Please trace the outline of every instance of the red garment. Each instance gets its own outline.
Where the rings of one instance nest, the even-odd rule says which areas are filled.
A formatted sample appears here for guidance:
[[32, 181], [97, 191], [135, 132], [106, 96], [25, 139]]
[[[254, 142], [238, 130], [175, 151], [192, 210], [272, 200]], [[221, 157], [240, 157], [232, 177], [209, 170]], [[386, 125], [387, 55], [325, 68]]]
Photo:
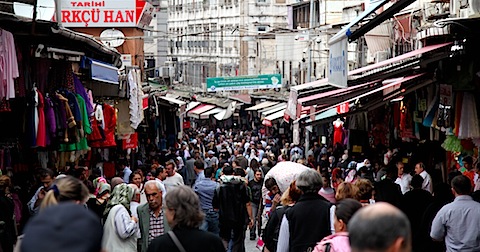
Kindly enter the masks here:
[[472, 169], [471, 171], [467, 171], [463, 172], [463, 175], [469, 178], [471, 182], [472, 188], [472, 189], [475, 188], [475, 180], [474, 182], [475, 173]]
[[38, 128], [36, 144], [39, 147], [45, 147], [46, 145], [46, 124], [44, 110], [45, 105], [43, 96], [37, 89], [36, 91], [38, 95], [38, 108], [37, 106], [38, 112], [38, 120], [39, 118], [38, 124]]
[[[87, 134], [87, 139], [91, 145], [91, 147], [98, 147], [100, 146], [100, 142], [98, 142], [103, 140], [103, 135], [102, 135], [99, 123], [94, 116], [93, 119], [91, 121], [92, 133], [88, 135]], [[97, 143], [94, 143], [95, 142]]]
[[104, 134], [105, 132], [105, 140], [101, 145], [101, 147], [114, 147], [116, 146], [115, 137], [115, 129], [117, 120], [116, 117], [115, 109], [111, 106], [107, 104], [103, 104], [103, 110], [105, 125]]
[[103, 165], [103, 173], [106, 178], [109, 179], [115, 176], [115, 163], [111, 162], [104, 162]]
[[336, 146], [337, 142], [338, 143], [342, 144], [343, 134], [343, 123], [337, 125], [337, 123], [334, 123], [334, 135], [333, 146]]

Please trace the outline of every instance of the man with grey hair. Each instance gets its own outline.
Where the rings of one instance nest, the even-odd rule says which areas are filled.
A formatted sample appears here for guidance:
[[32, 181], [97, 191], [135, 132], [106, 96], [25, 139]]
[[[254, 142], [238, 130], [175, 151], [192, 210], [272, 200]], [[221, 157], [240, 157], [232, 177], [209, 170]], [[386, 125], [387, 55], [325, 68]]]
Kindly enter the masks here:
[[267, 173], [268, 173], [271, 168], [269, 166], [269, 160], [267, 158], [263, 158], [261, 162], [261, 166], [260, 170], [262, 171], [262, 177], [265, 177]]
[[411, 232], [409, 220], [406, 215], [397, 208], [388, 203], [382, 202], [367, 206], [359, 210], [348, 223], [349, 238], [352, 252], [388, 251], [395, 252], [409, 252], [412, 250], [411, 241]]
[[312, 169], [308, 169], [299, 174], [296, 180], [296, 185], [302, 192], [302, 194], [297, 202], [283, 217], [280, 229], [277, 248], [277, 252], [298, 251], [312, 251], [316, 244], [325, 237], [331, 234], [330, 223], [330, 210], [331, 204], [324, 198], [317, 193], [323, 187], [323, 180], [320, 174], [316, 171]]
[[163, 204], [162, 191], [160, 182], [154, 180], [150, 180], [145, 183], [144, 188], [148, 203], [139, 206], [137, 209], [139, 220], [139, 225], [141, 234], [141, 238], [138, 241], [138, 251], [146, 252], [151, 241], [155, 238], [159, 236], [167, 233], [170, 229], [166, 218], [165, 211]]

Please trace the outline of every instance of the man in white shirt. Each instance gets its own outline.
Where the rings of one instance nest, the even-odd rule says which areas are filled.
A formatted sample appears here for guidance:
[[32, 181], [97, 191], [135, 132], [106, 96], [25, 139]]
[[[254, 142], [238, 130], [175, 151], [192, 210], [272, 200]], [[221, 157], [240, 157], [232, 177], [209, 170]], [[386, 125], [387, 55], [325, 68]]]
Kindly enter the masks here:
[[399, 161], [398, 161], [396, 165], [398, 170], [398, 177], [395, 181], [395, 183], [399, 185], [403, 194], [404, 194], [409, 191], [410, 191], [410, 185], [412, 178], [413, 177], [409, 174], [407, 173], [404, 173], [404, 166], [403, 162]]
[[421, 176], [424, 180], [422, 185], [422, 189], [427, 191], [431, 193], [433, 192], [433, 185], [431, 180], [431, 176], [425, 171], [425, 165], [421, 162], [419, 163], [417, 163], [415, 167], [415, 173]]
[[216, 153], [211, 150], [210, 150], [206, 153], [208, 153], [208, 157], [205, 159], [206, 167], [212, 167], [216, 168], [218, 166], [219, 162], [218, 158], [213, 155]]
[[167, 192], [180, 185], [184, 185], [183, 177], [178, 173], [175, 170], [175, 163], [171, 161], [168, 161], [165, 166], [165, 169], [167, 173], [167, 176], [165, 180], [163, 181], [166, 188]]
[[164, 199], [167, 193], [164, 183], [164, 182], [167, 177], [168, 176], [165, 168], [161, 166], [160, 166], [154, 171], [156, 172], [155, 176], [156, 174], [155, 180], [159, 182], [161, 191], [162, 191], [162, 195], [163, 199]]

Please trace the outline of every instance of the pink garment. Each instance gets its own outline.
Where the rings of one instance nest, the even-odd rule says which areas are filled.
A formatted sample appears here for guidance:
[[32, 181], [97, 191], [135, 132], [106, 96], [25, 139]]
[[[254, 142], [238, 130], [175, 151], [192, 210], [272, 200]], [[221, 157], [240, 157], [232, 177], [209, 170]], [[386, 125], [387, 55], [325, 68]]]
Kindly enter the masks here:
[[328, 200], [330, 203], [335, 204], [336, 204], [335, 193], [336, 192], [332, 189], [334, 188], [330, 188], [324, 189], [326, 188], [321, 188], [318, 193], [321, 196]]
[[340, 233], [333, 234], [322, 239], [322, 241], [318, 243], [315, 247], [313, 251], [316, 252], [324, 252], [326, 247], [326, 244], [330, 243], [331, 247], [330, 248], [330, 252], [349, 252], [351, 251], [348, 234], [347, 232], [338, 232]]
[[19, 74], [17, 58], [13, 34], [9, 32], [0, 28], [0, 99], [6, 98], [7, 100], [11, 98], [15, 98], [14, 79], [20, 76]]

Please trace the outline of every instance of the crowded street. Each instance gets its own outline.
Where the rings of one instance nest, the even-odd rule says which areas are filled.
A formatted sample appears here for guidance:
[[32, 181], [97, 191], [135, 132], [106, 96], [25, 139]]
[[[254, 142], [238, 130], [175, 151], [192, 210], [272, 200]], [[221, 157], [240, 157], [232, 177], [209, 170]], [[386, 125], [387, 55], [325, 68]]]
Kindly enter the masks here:
[[73, 0], [0, 0], [0, 252], [459, 252], [480, 252], [480, 101], [480, 0]]

